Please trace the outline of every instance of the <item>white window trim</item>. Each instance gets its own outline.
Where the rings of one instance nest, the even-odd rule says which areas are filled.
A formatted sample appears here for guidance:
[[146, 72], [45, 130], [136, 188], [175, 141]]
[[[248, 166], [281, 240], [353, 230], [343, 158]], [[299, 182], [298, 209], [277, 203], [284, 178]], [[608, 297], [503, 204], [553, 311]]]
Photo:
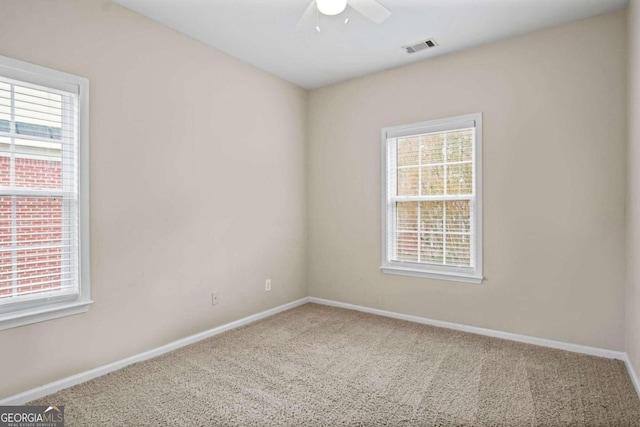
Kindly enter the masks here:
[[[482, 113], [472, 114], [411, 124], [383, 128], [381, 132], [381, 181], [382, 237], [381, 242], [382, 272], [389, 274], [480, 284], [483, 280], [483, 266], [482, 173]], [[472, 236], [474, 248], [474, 268], [452, 267], [429, 264], [391, 261], [389, 251], [389, 236], [388, 221], [390, 213], [390, 207], [388, 199], [388, 139], [415, 134], [442, 131], [464, 127], [473, 121], [475, 129], [474, 160], [474, 184], [475, 194], [474, 215], [475, 221]]]
[[0, 75], [16, 80], [78, 94], [78, 157], [79, 163], [78, 168], [79, 180], [78, 184], [79, 210], [78, 214], [79, 246], [79, 261], [80, 265], [79, 280], [79, 293], [77, 297], [72, 299], [58, 298], [52, 301], [0, 314], [0, 330], [7, 329], [86, 312], [93, 302], [90, 295], [90, 267], [89, 182], [89, 80], [85, 78], [6, 57], [0, 55]]

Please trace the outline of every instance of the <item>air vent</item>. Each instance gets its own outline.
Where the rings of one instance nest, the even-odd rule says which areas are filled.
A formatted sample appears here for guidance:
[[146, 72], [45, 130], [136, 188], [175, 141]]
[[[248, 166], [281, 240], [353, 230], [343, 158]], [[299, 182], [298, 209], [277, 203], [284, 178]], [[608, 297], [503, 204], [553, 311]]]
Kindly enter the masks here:
[[412, 54], [416, 52], [424, 50], [435, 47], [438, 45], [435, 41], [434, 39], [428, 39], [415, 44], [403, 46], [402, 48], [405, 49], [408, 54]]

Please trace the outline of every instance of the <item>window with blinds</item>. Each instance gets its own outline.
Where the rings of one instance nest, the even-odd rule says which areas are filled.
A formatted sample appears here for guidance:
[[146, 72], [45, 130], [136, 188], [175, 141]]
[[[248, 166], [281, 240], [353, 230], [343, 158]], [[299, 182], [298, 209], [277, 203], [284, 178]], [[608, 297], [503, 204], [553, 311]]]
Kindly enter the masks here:
[[2, 57], [0, 63], [0, 327], [3, 320], [14, 321], [34, 314], [39, 307], [69, 309], [69, 302], [88, 302], [88, 284], [83, 286], [82, 264], [81, 253], [80, 147], [81, 91], [84, 81], [77, 83], [59, 80], [60, 77], [76, 77]]
[[482, 268], [480, 230], [480, 142], [481, 114], [383, 129], [384, 175], [384, 228], [383, 271], [391, 273], [480, 282], [482, 277]]

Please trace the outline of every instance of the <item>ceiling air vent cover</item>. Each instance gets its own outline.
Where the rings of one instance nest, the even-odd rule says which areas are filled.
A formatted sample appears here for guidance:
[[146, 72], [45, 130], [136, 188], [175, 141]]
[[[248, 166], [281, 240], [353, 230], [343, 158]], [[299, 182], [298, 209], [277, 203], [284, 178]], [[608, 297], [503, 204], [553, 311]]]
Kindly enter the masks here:
[[403, 50], [404, 48], [408, 54], [412, 54], [416, 52], [424, 50], [435, 47], [438, 45], [435, 41], [434, 39], [428, 39], [418, 43], [404, 46], [402, 46]]

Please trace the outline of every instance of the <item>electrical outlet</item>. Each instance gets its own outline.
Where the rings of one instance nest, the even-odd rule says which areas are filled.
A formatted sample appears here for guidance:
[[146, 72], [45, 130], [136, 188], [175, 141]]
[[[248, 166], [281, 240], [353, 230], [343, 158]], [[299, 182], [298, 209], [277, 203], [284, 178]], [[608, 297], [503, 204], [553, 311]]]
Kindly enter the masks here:
[[265, 291], [271, 291], [271, 279], [267, 279], [265, 282]]
[[211, 297], [211, 303], [212, 305], [216, 305], [219, 304], [220, 300], [220, 296], [219, 292], [212, 292]]

